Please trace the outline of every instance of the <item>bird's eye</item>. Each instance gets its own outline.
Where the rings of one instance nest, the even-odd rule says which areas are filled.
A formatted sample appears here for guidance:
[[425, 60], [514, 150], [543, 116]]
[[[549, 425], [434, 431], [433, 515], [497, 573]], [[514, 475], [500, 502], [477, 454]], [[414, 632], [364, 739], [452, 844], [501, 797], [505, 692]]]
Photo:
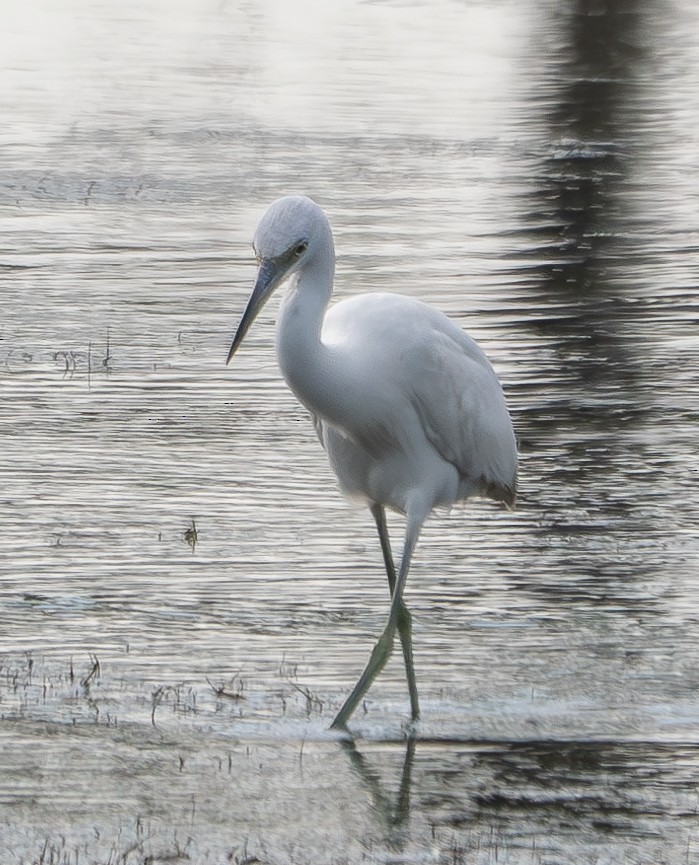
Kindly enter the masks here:
[[308, 242], [302, 241], [293, 248], [293, 255], [298, 258], [305, 252], [308, 247]]

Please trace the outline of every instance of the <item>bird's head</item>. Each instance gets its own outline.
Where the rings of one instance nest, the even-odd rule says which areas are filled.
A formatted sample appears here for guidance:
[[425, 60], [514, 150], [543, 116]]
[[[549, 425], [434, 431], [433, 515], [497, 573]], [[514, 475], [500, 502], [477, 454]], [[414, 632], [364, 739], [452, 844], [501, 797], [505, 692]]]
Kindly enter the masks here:
[[254, 235], [253, 246], [258, 265], [256, 280], [231, 345], [227, 360], [229, 363], [257, 315], [276, 288], [292, 276], [322, 249], [326, 249], [328, 240], [331, 246], [331, 230], [326, 216], [321, 208], [307, 196], [293, 195], [278, 199], [267, 210], [261, 220]]

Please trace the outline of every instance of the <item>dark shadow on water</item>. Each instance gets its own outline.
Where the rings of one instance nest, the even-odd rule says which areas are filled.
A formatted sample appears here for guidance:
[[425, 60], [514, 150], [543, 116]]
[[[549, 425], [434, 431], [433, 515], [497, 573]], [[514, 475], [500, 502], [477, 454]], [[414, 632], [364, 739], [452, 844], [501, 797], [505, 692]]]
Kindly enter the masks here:
[[[544, 118], [547, 135], [534, 166], [534, 191], [528, 193], [521, 235], [528, 240], [526, 251], [518, 254], [523, 272], [531, 280], [530, 300], [539, 311], [534, 321], [524, 322], [557, 348], [560, 381], [570, 398], [558, 404], [557, 411], [582, 424], [601, 427], [636, 422], [653, 408], [644, 389], [644, 334], [648, 328], [647, 311], [633, 301], [643, 274], [632, 266], [639, 250], [629, 221], [628, 198], [633, 195], [630, 179], [638, 152], [647, 140], [647, 94], [643, 92], [642, 74], [649, 61], [649, 42], [664, 37], [647, 23], [655, 4], [642, 2], [610, 3], [577, 0], [564, 12], [558, 7], [551, 23], [553, 48], [546, 65], [537, 66], [537, 92], [531, 107]], [[536, 412], [531, 412], [530, 423], [537, 424]]]
[[[384, 842], [395, 851], [402, 851], [427, 828], [435, 839], [445, 832], [466, 850], [471, 837], [494, 838], [501, 849], [524, 847], [550, 837], [574, 850], [604, 842], [613, 851], [644, 838], [676, 846], [696, 823], [696, 773], [699, 766], [699, 746], [695, 743], [663, 744], [641, 741], [467, 741], [411, 738], [406, 742], [367, 743], [361, 751], [355, 742], [342, 742], [343, 748], [384, 829]], [[392, 779], [385, 765], [389, 758], [395, 770], [395, 755], [405, 749], [402, 768]]]
[[[520, 296], [524, 328], [533, 332], [536, 343], [547, 347], [539, 370], [528, 376], [516, 420], [525, 458], [531, 452], [529, 467], [522, 472], [521, 506], [556, 515], [533, 530], [547, 547], [560, 547], [560, 574], [587, 571], [602, 598], [616, 595], [625, 580], [637, 583], [660, 569], [651, 557], [648, 573], [640, 573], [637, 559], [605, 556], [605, 543], [595, 544], [593, 538], [620, 537], [623, 544], [661, 542], [673, 526], [667, 516], [673, 490], [666, 471], [673, 452], [662, 385], [674, 362], [664, 343], [668, 310], [653, 301], [647, 260], [649, 237], [662, 235], [663, 228], [648, 211], [638, 212], [638, 158], [653, 142], [657, 94], [649, 90], [655, 46], [668, 36], [657, 2], [573, 0], [551, 7], [545, 64], [537, 56], [534, 68], [537, 85], [530, 108], [543, 120], [544, 134], [532, 164], [533, 184], [523, 195], [521, 236], [525, 247], [516, 258], [526, 289]], [[667, 452], [657, 446], [658, 429], [668, 431]], [[578, 540], [590, 526], [591, 543]]]

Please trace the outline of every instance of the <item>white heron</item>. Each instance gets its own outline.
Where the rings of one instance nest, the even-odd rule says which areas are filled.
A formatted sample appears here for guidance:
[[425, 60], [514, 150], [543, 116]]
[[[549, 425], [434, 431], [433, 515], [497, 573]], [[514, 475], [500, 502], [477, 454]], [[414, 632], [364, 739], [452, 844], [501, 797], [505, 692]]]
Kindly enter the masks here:
[[[515, 437], [500, 383], [484, 352], [458, 325], [436, 309], [414, 299], [395, 293], [365, 293], [342, 301], [328, 309], [334, 283], [335, 251], [331, 227], [323, 210], [307, 196], [293, 195], [276, 200], [262, 217], [252, 244], [258, 265], [256, 281], [234, 337], [226, 363], [230, 361], [258, 313], [278, 285], [289, 283], [276, 326], [276, 348], [279, 365], [287, 384], [313, 417], [315, 428], [344, 494], [366, 501], [377, 525], [391, 596], [389, 618], [364, 671], [331, 725], [342, 730], [390, 656], [396, 631], [401, 639], [413, 722], [420, 717], [412, 650], [411, 617], [402, 598], [412, 557], [422, 526], [432, 509], [481, 495], [513, 506], [516, 493], [517, 458]], [[407, 525], [397, 577], [385, 519], [385, 507], [405, 515]]]

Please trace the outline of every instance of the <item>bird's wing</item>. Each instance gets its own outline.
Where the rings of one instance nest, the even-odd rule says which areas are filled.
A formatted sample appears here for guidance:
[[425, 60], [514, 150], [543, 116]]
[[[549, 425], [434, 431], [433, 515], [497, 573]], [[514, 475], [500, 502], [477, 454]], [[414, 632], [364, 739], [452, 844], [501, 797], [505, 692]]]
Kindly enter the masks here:
[[418, 418], [426, 437], [442, 458], [454, 465], [462, 477], [473, 489], [493, 498], [514, 503], [517, 459], [514, 435], [500, 384], [491, 365], [477, 344], [453, 321], [431, 306], [399, 294], [375, 293], [362, 295], [340, 302], [327, 313], [323, 329], [323, 341], [334, 346], [347, 363], [362, 371], [355, 377], [365, 383], [366, 398], [356, 419], [363, 422], [349, 426], [346, 434], [376, 458], [399, 444], [394, 421], [399, 415], [386, 412], [386, 405], [395, 409], [406, 399]]
[[410, 399], [421, 421], [426, 437], [441, 456], [456, 467], [464, 480], [469, 482], [484, 495], [512, 504], [515, 498], [516, 476], [516, 446], [511, 422], [500, 384], [488, 360], [475, 343], [462, 330], [433, 330], [430, 338], [412, 346], [407, 364]]

